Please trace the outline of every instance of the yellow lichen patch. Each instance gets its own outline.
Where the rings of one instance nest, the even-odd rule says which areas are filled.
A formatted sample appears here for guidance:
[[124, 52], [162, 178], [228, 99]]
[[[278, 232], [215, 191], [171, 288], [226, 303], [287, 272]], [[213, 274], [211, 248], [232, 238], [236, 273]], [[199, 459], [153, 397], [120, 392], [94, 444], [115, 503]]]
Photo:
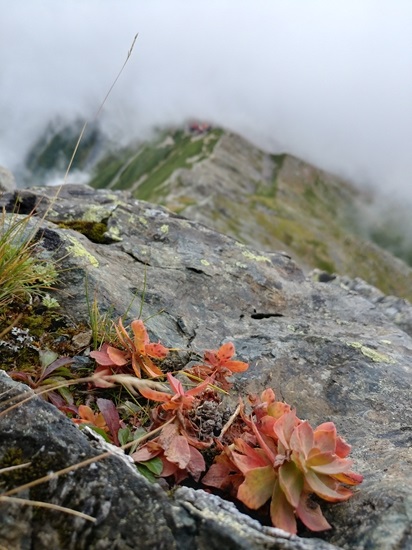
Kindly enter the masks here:
[[160, 227], [160, 231], [164, 234], [167, 234], [169, 231], [169, 226], [166, 224], [165, 224]]
[[67, 247], [68, 252], [72, 254], [73, 256], [86, 258], [92, 266], [96, 267], [100, 266], [98, 260], [90, 253], [86, 249], [77, 239], [70, 235], [66, 236], [73, 245]]
[[138, 219], [138, 220], [142, 225], [147, 226], [148, 224], [148, 223], [147, 219], [142, 216], [141, 215]]
[[205, 266], [209, 266], [210, 264], [206, 259], [202, 259], [201, 261], [200, 259], [200, 263]]
[[108, 228], [107, 233], [112, 240], [118, 242], [123, 240], [121, 236], [120, 238], [120, 232], [119, 228], [115, 226], [112, 226]]
[[98, 205], [92, 205], [85, 211], [82, 217], [84, 221], [96, 222], [100, 222], [110, 217], [111, 211], [106, 208]]
[[375, 362], [393, 364], [396, 362], [392, 358], [384, 354], [380, 353], [373, 349], [369, 347], [365, 346], [359, 342], [348, 342], [347, 345], [360, 350], [362, 354]]
[[269, 262], [270, 264], [270, 259], [265, 256], [261, 255], [256, 255], [252, 253], [252, 252], [248, 250], [244, 250], [242, 253], [242, 255], [248, 259], [257, 261], [258, 262]]

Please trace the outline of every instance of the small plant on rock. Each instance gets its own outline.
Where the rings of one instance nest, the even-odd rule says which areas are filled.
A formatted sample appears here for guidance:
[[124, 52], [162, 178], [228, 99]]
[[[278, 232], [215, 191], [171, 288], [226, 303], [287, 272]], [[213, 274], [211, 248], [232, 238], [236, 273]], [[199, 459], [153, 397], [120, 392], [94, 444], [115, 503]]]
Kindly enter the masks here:
[[36, 295], [42, 295], [46, 290], [51, 288], [57, 277], [56, 264], [36, 258], [35, 253], [35, 239], [36, 231], [29, 230], [30, 215], [22, 216], [15, 214], [8, 214], [3, 210], [0, 214], [0, 311], [12, 302], [24, 302]]
[[169, 350], [159, 343], [151, 343], [146, 329], [142, 320], [136, 320], [131, 323], [131, 327], [133, 334], [133, 340], [129, 335], [125, 329], [120, 318], [118, 323], [115, 327], [119, 341], [123, 349], [119, 349], [105, 343], [102, 347], [100, 351], [93, 351], [90, 355], [95, 359], [99, 366], [96, 370], [94, 374], [103, 375], [110, 374], [130, 365], [138, 378], [141, 378], [143, 370], [150, 377], [156, 377], [164, 375], [159, 367], [154, 363], [152, 359], [157, 359], [162, 360], [168, 355]]
[[[159, 343], [152, 343], [142, 320], [131, 322], [133, 337], [128, 334], [120, 319], [116, 326], [119, 348], [105, 342], [100, 350], [89, 354], [99, 363], [94, 375], [107, 378], [95, 384], [99, 387], [110, 387], [119, 372], [129, 372], [139, 379], [132, 392], [148, 400], [145, 410], [150, 412], [140, 423], [139, 432], [148, 433], [148, 440], [131, 450], [131, 456], [140, 471], [152, 481], [159, 477], [178, 483], [189, 477], [210, 488], [215, 488], [237, 499], [250, 509], [263, 511], [268, 508], [272, 524], [291, 533], [297, 533], [299, 519], [310, 530], [319, 531], [331, 528], [314, 497], [330, 502], [339, 502], [349, 499], [353, 494], [352, 488], [362, 482], [362, 476], [351, 470], [352, 462], [348, 457], [351, 448], [337, 433], [335, 425], [331, 422], [326, 422], [313, 429], [308, 421], [299, 419], [290, 405], [276, 400], [273, 390], [267, 389], [259, 396], [250, 396], [247, 405], [241, 400], [237, 409], [217, 433], [205, 430], [204, 419], [200, 413], [205, 408], [212, 416], [221, 406], [221, 395], [231, 388], [229, 377], [248, 368], [248, 363], [234, 359], [235, 347], [231, 342], [224, 343], [220, 348], [204, 352], [202, 362], [189, 365], [177, 377], [169, 372], [165, 375], [159, 366], [170, 350]], [[80, 419], [74, 421], [94, 425], [115, 443], [125, 442], [128, 447], [133, 444], [133, 433], [119, 417], [112, 401], [97, 399], [101, 414], [79, 406]], [[141, 379], [143, 374], [151, 378], [166, 377], [168, 385]], [[200, 382], [193, 386], [193, 378]], [[107, 402], [102, 409], [101, 402]]]

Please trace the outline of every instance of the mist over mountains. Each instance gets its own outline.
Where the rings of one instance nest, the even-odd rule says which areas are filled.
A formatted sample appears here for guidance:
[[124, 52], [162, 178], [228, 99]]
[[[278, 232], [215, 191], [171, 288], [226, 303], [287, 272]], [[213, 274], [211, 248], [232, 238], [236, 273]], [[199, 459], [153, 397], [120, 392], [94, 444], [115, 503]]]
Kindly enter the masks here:
[[149, 136], [154, 127], [180, 124], [191, 117], [204, 119], [239, 133], [271, 152], [286, 151], [353, 181], [360, 186], [371, 186], [388, 194], [412, 200], [410, 145], [412, 141], [412, 4], [406, 1], [366, 0], [340, 3], [317, 0], [309, 2], [266, 0], [247, 1], [123, 0], [68, 0], [61, 4], [48, 0], [0, 0], [0, 12], [3, 24], [0, 39], [1, 84], [0, 89], [0, 163], [16, 170], [32, 142], [43, 132], [48, 121], [58, 116], [65, 119], [80, 117], [91, 119], [125, 59], [134, 35], [139, 33], [134, 52], [107, 104], [101, 121], [104, 129], [121, 142]]

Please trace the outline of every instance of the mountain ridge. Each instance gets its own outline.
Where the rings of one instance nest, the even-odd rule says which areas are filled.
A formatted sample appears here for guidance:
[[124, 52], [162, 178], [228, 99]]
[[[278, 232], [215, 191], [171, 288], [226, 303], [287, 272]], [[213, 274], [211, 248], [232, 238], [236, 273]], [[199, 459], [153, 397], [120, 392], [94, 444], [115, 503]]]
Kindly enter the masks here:
[[[90, 173], [89, 184], [97, 189], [130, 190], [135, 198], [159, 204], [185, 217], [202, 223], [243, 243], [265, 251], [284, 250], [308, 271], [315, 268], [352, 277], [360, 277], [386, 294], [391, 294], [412, 300], [412, 269], [405, 263], [367, 238], [368, 231], [363, 227], [371, 198], [346, 181], [288, 154], [275, 155], [261, 150], [242, 137], [223, 129], [211, 127], [199, 131], [196, 124], [188, 127], [162, 130], [150, 141], [130, 144], [126, 147], [110, 146], [96, 154], [96, 141], [90, 138], [85, 141], [81, 157], [84, 168]], [[381, 237], [387, 240], [389, 233], [381, 228]], [[34, 155], [30, 156], [32, 169]], [[99, 139], [94, 127], [95, 139]]]

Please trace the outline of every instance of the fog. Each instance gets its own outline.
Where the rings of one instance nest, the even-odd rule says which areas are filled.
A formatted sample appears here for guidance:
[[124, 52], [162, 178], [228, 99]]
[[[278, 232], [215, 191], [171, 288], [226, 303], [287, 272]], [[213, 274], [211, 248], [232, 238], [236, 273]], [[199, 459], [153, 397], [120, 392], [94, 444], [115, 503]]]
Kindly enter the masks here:
[[64, 0], [0, 0], [0, 164], [17, 169], [30, 145], [53, 117], [92, 119], [125, 59], [135, 34], [139, 35], [128, 63], [106, 104], [101, 120], [105, 129], [120, 142], [149, 135], [153, 127], [182, 123], [190, 117], [203, 119], [237, 132], [270, 151], [292, 153], [318, 166], [350, 179], [360, 186], [371, 186], [390, 195], [412, 200], [412, 2], [405, 0], [282, 0]]

